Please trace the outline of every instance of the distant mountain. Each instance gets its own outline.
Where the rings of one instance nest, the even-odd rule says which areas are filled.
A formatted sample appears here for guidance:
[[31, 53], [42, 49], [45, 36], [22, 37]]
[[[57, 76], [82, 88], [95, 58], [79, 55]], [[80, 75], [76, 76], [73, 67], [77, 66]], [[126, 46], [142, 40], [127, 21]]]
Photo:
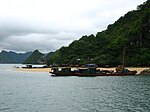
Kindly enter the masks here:
[[33, 52], [19, 53], [18, 53], [10, 51], [9, 52], [2, 50], [2, 52], [0, 54], [0, 63], [23, 63], [32, 53]]
[[[147, 0], [147, 1], [137, 7], [137, 9], [129, 12], [123, 16], [118, 19], [114, 24], [108, 25], [107, 29], [105, 31], [99, 32], [95, 35], [86, 36], [83, 36], [78, 40], [73, 41], [68, 47], [63, 47], [56, 51], [54, 55], [49, 58], [49, 64], [71, 64], [78, 63], [82, 64], [91, 63], [95, 63], [100, 66], [104, 66], [107, 65], [112, 66], [116, 66], [120, 64], [122, 64], [123, 50], [125, 47], [125, 61], [126, 59], [125, 64], [127, 66], [138, 66], [136, 65], [145, 66], [150, 66], [150, 0]], [[77, 60], [80, 59], [80, 61]]]
[[46, 55], [42, 53], [37, 50], [36, 50], [22, 63], [27, 64], [45, 64], [46, 62]]

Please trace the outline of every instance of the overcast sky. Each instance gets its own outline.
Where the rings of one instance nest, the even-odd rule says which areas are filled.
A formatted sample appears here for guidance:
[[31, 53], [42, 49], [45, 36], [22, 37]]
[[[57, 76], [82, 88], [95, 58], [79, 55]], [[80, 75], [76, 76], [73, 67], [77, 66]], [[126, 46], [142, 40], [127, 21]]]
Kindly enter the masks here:
[[108, 25], [114, 23], [118, 19], [129, 11], [136, 9], [137, 5], [140, 5], [147, 0], [0, 0], [0, 51], [3, 50], [20, 52], [33, 51], [36, 49], [38, 49], [43, 52], [47, 52], [54, 51], [58, 49], [63, 46], [66, 46], [74, 40], [78, 39], [84, 35], [97, 34], [95, 33], [106, 29]]

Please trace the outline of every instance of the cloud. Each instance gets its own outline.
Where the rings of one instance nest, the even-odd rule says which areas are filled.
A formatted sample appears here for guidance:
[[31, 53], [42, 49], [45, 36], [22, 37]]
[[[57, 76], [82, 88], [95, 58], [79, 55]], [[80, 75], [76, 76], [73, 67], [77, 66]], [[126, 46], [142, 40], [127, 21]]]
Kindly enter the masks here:
[[44, 52], [54, 51], [58, 49], [63, 46], [66, 46], [74, 40], [79, 39], [83, 35], [95, 34], [95, 33], [106, 29], [108, 24], [112, 24], [115, 21], [121, 16], [122, 16], [129, 11], [136, 9], [137, 5], [142, 3], [146, 0], [114, 0], [116, 1], [108, 0], [51, 0], [0, 0], [0, 50], [4, 49], [5, 50], [11, 50], [19, 52], [34, 51], [32, 50], [38, 49]]

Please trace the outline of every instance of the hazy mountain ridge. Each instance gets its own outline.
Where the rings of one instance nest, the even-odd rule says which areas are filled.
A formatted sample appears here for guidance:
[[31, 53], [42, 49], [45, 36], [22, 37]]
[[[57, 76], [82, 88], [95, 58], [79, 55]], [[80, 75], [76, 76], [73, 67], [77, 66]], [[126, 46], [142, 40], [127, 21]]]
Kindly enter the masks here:
[[[116, 66], [120, 64], [122, 64], [123, 50], [125, 47], [125, 61], [126, 59], [125, 64], [127, 66], [138, 66], [136, 65], [149, 66], [150, 64], [150, 43], [149, 45], [150, 39], [150, 0], [147, 0], [147, 1], [137, 7], [137, 10], [130, 11], [126, 14], [118, 19], [114, 24], [110, 24], [105, 31], [99, 32], [95, 35], [92, 34], [88, 36], [87, 35], [83, 36], [78, 40], [73, 41], [68, 47], [63, 47], [59, 49], [55, 52], [51, 52], [47, 54], [44, 54], [36, 50], [31, 54], [28, 58], [24, 59], [23, 63], [28, 64], [41, 64], [45, 63], [49, 65], [52, 64], [77, 64], [95, 63], [100, 66], [104, 66], [107, 65], [112, 66]], [[7, 55], [3, 56], [6, 53], [3, 50], [3, 52], [0, 56], [0, 60], [2, 56], [3, 60], [8, 60], [5, 62], [10, 62], [10, 60], [16, 60], [15, 55], [14, 53], [10, 53], [11, 55]]]
[[3, 64], [10, 63], [10, 64], [13, 63], [22, 63], [33, 53], [31, 52], [22, 53], [18, 53], [11, 51], [8, 52], [3, 50], [2, 51], [0, 54], [0, 63], [5, 63]]
[[51, 60], [49, 60], [55, 53], [56, 52], [42, 53], [40, 51], [36, 50], [22, 63], [27, 64], [45, 64], [49, 65], [50, 62], [51, 64]]

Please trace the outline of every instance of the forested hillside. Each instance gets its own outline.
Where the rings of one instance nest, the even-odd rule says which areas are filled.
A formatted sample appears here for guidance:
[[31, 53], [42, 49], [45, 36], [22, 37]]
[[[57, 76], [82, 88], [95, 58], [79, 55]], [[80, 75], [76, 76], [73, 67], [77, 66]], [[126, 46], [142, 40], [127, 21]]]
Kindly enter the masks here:
[[46, 62], [45, 57], [46, 56], [37, 50], [36, 50], [22, 63], [25, 64], [45, 64]]
[[147, 0], [147, 1], [137, 7], [137, 10], [134, 10], [129, 12], [123, 16], [118, 19], [114, 24], [108, 25], [107, 29], [105, 31], [99, 32], [95, 35], [92, 34], [88, 36], [83, 36], [78, 40], [73, 41], [68, 47], [63, 47], [56, 51], [54, 55], [49, 58], [49, 64], [73, 64], [78, 63], [82, 64], [91, 63], [95, 63], [100, 66], [104, 66], [107, 65], [112, 66], [116, 66], [120, 64], [122, 64], [123, 50], [124, 48], [125, 50], [125, 65], [128, 66], [146, 66], [150, 65], [150, 0]]

